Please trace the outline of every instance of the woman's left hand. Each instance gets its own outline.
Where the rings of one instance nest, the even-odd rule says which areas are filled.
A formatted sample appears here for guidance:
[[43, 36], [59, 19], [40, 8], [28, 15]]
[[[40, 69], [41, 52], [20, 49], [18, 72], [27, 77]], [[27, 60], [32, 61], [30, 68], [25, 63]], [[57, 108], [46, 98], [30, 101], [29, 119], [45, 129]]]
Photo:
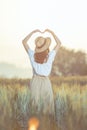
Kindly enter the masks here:
[[38, 29], [35, 30], [31, 32], [33, 33], [40, 32], [40, 33], [42, 32]]

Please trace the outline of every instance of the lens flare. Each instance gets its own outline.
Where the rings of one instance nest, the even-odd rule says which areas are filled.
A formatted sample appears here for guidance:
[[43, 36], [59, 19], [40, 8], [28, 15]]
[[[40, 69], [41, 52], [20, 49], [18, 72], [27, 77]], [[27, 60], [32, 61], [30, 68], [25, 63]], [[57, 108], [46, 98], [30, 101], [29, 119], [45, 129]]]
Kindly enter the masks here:
[[37, 129], [39, 125], [39, 121], [36, 117], [32, 117], [28, 122], [28, 130], [37, 130]]

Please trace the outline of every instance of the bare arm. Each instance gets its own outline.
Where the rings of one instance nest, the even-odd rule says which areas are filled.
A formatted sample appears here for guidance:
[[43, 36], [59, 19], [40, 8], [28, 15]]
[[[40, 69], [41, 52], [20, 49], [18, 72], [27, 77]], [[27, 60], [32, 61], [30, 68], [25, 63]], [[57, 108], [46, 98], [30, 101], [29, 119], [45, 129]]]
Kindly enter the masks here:
[[55, 34], [54, 32], [48, 29], [47, 29], [44, 31], [50, 32], [55, 40], [57, 44], [56, 45], [54, 48], [56, 52], [58, 51], [61, 45], [61, 43], [59, 39]]
[[41, 31], [37, 29], [33, 31], [26, 36], [22, 41], [22, 43], [26, 51], [28, 52], [29, 47], [28, 43], [27, 43], [30, 38], [34, 33], [39, 32]]

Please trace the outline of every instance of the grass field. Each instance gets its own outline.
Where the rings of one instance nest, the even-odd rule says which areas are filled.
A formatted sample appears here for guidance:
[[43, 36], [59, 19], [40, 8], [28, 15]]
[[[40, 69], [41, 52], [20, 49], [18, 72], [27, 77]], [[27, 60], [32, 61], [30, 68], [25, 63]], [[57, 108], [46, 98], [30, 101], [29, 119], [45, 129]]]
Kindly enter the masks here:
[[[51, 77], [51, 80], [53, 88], [55, 105], [56, 115], [58, 130], [87, 130], [87, 79], [86, 75], [85, 77], [78, 76], [78, 77], [73, 76], [75, 77]], [[30, 98], [29, 83], [29, 79], [2, 79], [1, 77], [0, 82], [0, 130], [27, 130], [27, 123], [30, 115], [30, 111], [31, 111], [29, 102]], [[46, 126], [43, 127], [46, 127], [42, 130], [47, 130]]]

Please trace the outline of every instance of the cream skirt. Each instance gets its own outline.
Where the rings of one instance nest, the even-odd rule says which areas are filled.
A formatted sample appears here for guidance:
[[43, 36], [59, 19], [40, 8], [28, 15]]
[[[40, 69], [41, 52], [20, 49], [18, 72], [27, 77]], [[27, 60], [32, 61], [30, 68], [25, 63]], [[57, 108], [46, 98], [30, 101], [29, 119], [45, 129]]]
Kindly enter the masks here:
[[45, 114], [49, 114], [54, 116], [55, 115], [54, 100], [53, 92], [51, 82], [49, 78], [50, 77], [42, 77], [38, 75], [34, 75], [30, 81], [30, 88], [31, 98], [33, 109], [38, 112], [40, 112], [40, 111], [44, 113]]

